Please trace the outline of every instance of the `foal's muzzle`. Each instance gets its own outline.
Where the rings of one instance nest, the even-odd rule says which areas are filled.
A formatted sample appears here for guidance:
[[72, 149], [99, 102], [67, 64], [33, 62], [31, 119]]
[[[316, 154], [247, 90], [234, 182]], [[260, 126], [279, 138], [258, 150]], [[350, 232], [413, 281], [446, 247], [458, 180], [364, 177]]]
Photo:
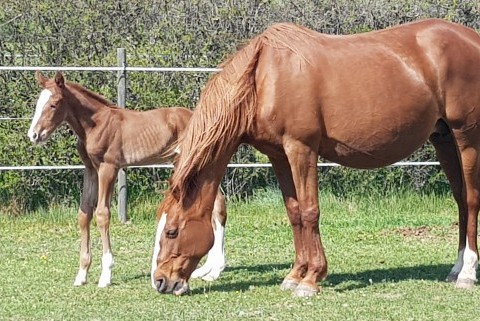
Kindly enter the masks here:
[[34, 130], [33, 130], [28, 133], [28, 137], [29, 137], [31, 142], [37, 144], [44, 142], [48, 137], [46, 131], [42, 131], [41, 135], [40, 133], [39, 135], [38, 132]]

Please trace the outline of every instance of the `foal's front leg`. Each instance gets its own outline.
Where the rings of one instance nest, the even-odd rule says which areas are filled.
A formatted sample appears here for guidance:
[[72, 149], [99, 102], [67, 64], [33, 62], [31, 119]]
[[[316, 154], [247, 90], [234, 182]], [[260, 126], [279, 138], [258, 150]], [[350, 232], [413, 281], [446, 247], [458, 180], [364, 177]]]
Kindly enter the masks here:
[[102, 241], [102, 272], [98, 283], [98, 287], [105, 287], [111, 284], [111, 271], [114, 263], [113, 256], [111, 249], [110, 236], [109, 230], [111, 213], [110, 212], [111, 198], [114, 182], [118, 172], [118, 169], [114, 166], [103, 163], [99, 166], [98, 175], [98, 201], [95, 214]]
[[90, 232], [90, 224], [93, 214], [94, 207], [96, 203], [98, 191], [98, 178], [96, 170], [89, 164], [87, 164], [84, 172], [83, 187], [78, 214], [78, 223], [80, 231], [80, 264], [78, 272], [74, 282], [74, 286], [80, 286], [86, 283], [88, 271], [91, 264]]

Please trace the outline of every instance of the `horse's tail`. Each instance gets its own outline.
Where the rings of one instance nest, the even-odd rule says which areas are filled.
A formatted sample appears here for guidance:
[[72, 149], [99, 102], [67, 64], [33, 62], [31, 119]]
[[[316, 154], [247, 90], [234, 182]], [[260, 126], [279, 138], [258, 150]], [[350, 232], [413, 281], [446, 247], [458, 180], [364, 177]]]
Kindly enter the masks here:
[[220, 158], [224, 159], [226, 150], [234, 152], [241, 141], [241, 137], [247, 132], [252, 124], [255, 113], [257, 98], [255, 82], [255, 72], [263, 44], [262, 39], [258, 36], [221, 65], [222, 70], [210, 79], [201, 93], [200, 99], [186, 132], [181, 142], [181, 153], [172, 180], [171, 189], [176, 191], [181, 199], [195, 186], [196, 177], [199, 171]]

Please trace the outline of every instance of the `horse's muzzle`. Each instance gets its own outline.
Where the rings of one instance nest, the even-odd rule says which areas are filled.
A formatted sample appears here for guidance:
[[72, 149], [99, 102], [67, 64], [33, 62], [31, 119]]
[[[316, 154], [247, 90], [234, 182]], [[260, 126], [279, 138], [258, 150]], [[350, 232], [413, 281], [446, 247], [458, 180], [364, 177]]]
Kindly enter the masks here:
[[163, 277], [158, 279], [155, 282], [155, 286], [158, 292], [161, 293], [167, 294], [182, 295], [187, 294], [189, 291], [189, 287], [188, 282], [187, 282], [183, 280], [168, 280], [167, 278]]

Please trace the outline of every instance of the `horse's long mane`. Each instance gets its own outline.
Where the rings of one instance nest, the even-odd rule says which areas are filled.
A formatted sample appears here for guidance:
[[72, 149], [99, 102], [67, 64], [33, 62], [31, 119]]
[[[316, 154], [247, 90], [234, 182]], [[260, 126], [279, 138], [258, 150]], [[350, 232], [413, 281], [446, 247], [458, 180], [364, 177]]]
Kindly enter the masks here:
[[177, 165], [171, 180], [170, 191], [175, 191], [180, 200], [184, 199], [196, 185], [197, 174], [209, 164], [223, 156], [224, 151], [229, 148], [238, 146], [242, 135], [246, 133], [252, 124], [255, 115], [257, 99], [255, 83], [255, 72], [261, 51], [264, 46], [269, 46], [279, 49], [289, 49], [304, 58], [300, 50], [294, 46], [299, 41], [305, 43], [312, 35], [308, 29], [291, 24], [276, 24], [254, 39], [219, 66], [223, 69], [211, 78], [203, 89], [198, 103], [181, 144], [181, 152], [177, 161]]
[[67, 82], [67, 85], [77, 91], [81, 93], [82, 95], [90, 98], [97, 101], [102, 104], [112, 108], [117, 108], [117, 106], [107, 99], [101, 95], [94, 92], [77, 83], [73, 82]]

